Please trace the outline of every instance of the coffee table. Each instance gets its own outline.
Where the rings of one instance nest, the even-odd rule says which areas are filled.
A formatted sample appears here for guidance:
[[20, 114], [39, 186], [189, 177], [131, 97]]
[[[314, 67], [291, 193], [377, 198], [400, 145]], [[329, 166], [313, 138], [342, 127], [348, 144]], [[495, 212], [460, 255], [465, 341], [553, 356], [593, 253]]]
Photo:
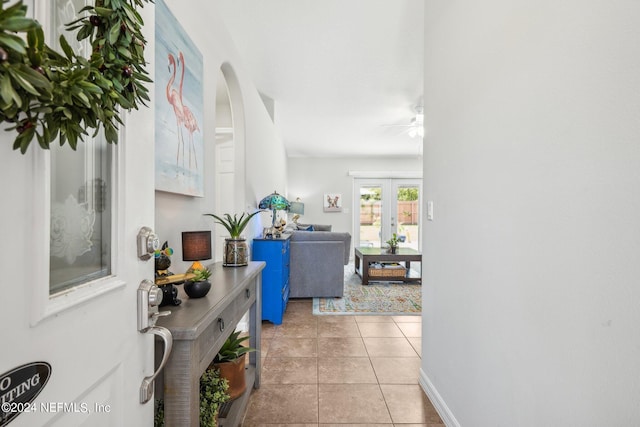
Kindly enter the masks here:
[[[408, 277], [411, 262], [422, 262], [422, 255], [417, 250], [409, 248], [398, 248], [395, 253], [389, 253], [386, 248], [364, 247], [355, 248], [355, 257], [354, 261], [355, 271], [362, 279], [362, 285], [368, 285], [370, 280], [369, 271], [369, 263], [374, 262], [383, 262], [404, 263], [408, 274], [403, 277], [397, 277], [389, 278], [388, 281], [417, 282], [421, 283], [421, 277]], [[376, 281], [383, 281], [386, 279], [381, 279], [376, 277]]]

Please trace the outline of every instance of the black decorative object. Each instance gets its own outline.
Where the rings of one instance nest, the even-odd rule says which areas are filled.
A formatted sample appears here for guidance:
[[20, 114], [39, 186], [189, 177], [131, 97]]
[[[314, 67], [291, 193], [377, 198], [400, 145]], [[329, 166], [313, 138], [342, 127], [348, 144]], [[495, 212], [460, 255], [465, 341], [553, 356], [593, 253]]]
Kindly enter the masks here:
[[170, 305], [177, 306], [181, 304], [182, 300], [177, 298], [178, 294], [177, 288], [172, 284], [163, 285], [159, 286], [163, 293], [163, 298], [160, 307]]
[[184, 290], [187, 295], [191, 298], [200, 298], [205, 296], [209, 291], [211, 287], [211, 282], [204, 280], [206, 281], [189, 281], [185, 282], [184, 286]]
[[211, 287], [211, 284], [208, 280], [211, 275], [211, 270], [207, 268], [203, 268], [201, 269], [196, 269], [191, 271], [192, 277], [184, 283], [184, 287], [185, 293], [191, 298], [200, 298], [205, 296], [209, 291]]
[[[173, 253], [173, 249], [168, 247], [168, 241], [165, 241], [161, 249], [156, 251], [154, 255], [155, 259], [155, 278], [172, 276], [174, 274], [168, 269], [171, 265], [171, 261], [170, 257]], [[161, 306], [171, 305], [176, 306], [180, 305], [182, 301], [177, 298], [178, 291], [173, 284], [159, 285], [163, 293], [163, 299], [160, 305]]]

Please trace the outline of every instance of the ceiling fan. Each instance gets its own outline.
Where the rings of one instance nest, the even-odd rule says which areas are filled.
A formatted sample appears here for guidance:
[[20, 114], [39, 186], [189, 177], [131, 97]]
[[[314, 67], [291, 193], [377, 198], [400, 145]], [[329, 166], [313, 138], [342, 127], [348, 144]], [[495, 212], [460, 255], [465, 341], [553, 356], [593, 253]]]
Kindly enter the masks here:
[[383, 125], [390, 127], [402, 127], [409, 128], [405, 131], [409, 136], [413, 138], [417, 136], [422, 138], [424, 135], [424, 111], [422, 106], [419, 105], [415, 107], [416, 115], [412, 117], [409, 124], [399, 124]]

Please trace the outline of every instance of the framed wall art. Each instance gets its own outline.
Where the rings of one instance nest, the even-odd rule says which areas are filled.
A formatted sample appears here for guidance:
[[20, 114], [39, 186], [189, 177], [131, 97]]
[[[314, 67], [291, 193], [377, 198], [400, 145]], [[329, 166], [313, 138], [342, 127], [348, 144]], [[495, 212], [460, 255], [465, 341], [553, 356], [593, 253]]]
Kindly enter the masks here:
[[324, 195], [323, 206], [323, 212], [342, 212], [342, 198], [341, 194], [337, 193], [328, 193]]
[[155, 75], [156, 95], [155, 131], [156, 139], [155, 162], [155, 180], [156, 190], [164, 191], [200, 197], [204, 196], [204, 184], [203, 91], [203, 57], [184, 29], [162, 0], [157, 0], [156, 5], [156, 20], [155, 24], [156, 44], [155, 53], [156, 71]]

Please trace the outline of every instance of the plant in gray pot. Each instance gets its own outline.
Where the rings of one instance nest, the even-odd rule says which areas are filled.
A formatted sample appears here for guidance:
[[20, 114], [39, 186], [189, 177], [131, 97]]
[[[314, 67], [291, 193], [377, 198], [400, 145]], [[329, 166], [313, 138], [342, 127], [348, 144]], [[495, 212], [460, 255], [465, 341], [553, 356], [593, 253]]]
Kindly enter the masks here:
[[261, 211], [257, 211], [251, 214], [243, 213], [239, 216], [235, 213], [233, 217], [229, 214], [225, 214], [221, 217], [214, 214], [204, 214], [215, 218], [216, 222], [224, 226], [231, 236], [225, 239], [223, 258], [223, 266], [244, 266], [248, 265], [249, 255], [246, 239], [242, 234], [252, 217]]
[[209, 291], [211, 287], [211, 283], [207, 280], [211, 275], [211, 271], [207, 268], [202, 269], [197, 269], [191, 270], [192, 277], [185, 281], [184, 286], [184, 290], [187, 295], [191, 298], [200, 298], [205, 296]]

